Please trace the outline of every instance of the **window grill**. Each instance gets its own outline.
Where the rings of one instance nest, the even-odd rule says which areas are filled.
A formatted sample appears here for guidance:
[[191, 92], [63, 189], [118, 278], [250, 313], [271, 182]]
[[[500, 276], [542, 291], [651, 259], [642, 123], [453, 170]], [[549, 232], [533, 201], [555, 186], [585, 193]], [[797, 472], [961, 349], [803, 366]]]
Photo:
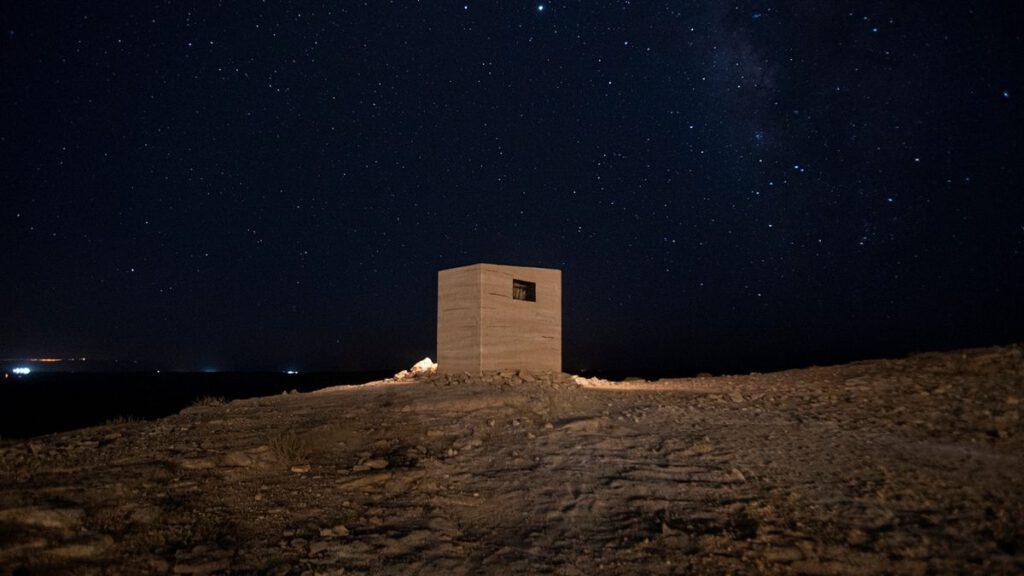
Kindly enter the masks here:
[[536, 302], [536, 283], [515, 279], [513, 279], [513, 289], [512, 294], [514, 300], [518, 300]]

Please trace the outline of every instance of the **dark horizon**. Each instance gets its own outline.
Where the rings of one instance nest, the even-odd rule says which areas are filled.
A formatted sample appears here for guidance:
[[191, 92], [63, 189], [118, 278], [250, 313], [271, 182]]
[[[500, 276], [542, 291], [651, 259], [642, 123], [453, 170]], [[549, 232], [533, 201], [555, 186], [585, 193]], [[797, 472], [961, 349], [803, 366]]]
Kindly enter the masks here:
[[[797, 356], [775, 357], [765, 354], [751, 360], [749, 355], [743, 355], [744, 362], [722, 356], [715, 361], [706, 358], [681, 362], [673, 366], [657, 368], [647, 366], [628, 368], [596, 366], [591, 367], [576, 363], [567, 363], [564, 367], [565, 372], [618, 380], [631, 377], [650, 379], [696, 376], [700, 374], [733, 375], [781, 371], [819, 366], [834, 366], [857, 361], [897, 359], [933, 352], [947, 352], [966, 349], [1023, 345], [1023, 340], [966, 343], [947, 347], [931, 347], [896, 349], [892, 347], [862, 348], [855, 352], [820, 354], [809, 353]], [[316, 364], [291, 363], [284, 368], [268, 364], [246, 367], [226, 365], [215, 368], [189, 367], [185, 366], [169, 367], [165, 364], [136, 361], [95, 359], [82, 362], [42, 363], [26, 360], [9, 359], [0, 362], [0, 372], [8, 372], [17, 367], [31, 367], [31, 375], [88, 374], [147, 374], [157, 373], [176, 375], [286, 374], [290, 371], [306, 376], [358, 374], [388, 374], [408, 368], [412, 361], [405, 366], [381, 366], [356, 369], [324, 363]]]
[[0, 85], [0, 270], [0, 357], [83, 357], [136, 362], [147, 370], [398, 370], [435, 353], [437, 270], [481, 261], [562, 269], [564, 369], [645, 376], [760, 371], [1024, 341], [1024, 221], [1020, 10], [1015, 4], [917, 6], [885, 2], [667, 5], [536, 3], [333, 6], [259, 6], [235, 12], [218, 6], [63, 6], [42, 2], [4, 6]]

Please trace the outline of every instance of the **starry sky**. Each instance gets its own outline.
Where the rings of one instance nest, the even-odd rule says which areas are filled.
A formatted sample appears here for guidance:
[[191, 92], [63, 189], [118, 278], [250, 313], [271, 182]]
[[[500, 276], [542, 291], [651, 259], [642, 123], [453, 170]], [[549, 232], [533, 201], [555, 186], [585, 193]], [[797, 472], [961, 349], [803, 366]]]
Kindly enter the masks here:
[[68, 356], [126, 360], [164, 369], [399, 369], [435, 352], [436, 272], [481, 261], [563, 269], [564, 368], [645, 373], [739, 372], [1024, 340], [1024, 214], [1021, 89], [1023, 23], [1019, 3], [849, 2], [467, 2], [217, 2], [3, 3], [0, 30], [0, 357]]

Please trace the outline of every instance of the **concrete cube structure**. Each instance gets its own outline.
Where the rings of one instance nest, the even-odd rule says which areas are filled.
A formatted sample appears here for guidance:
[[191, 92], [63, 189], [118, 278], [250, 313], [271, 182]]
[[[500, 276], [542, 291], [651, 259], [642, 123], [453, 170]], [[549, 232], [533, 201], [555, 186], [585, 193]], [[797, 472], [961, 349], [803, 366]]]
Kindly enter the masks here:
[[561, 270], [553, 269], [485, 264], [476, 264], [440, 271], [438, 277], [437, 356], [438, 370], [447, 373], [464, 372], [477, 373], [496, 370], [561, 371]]

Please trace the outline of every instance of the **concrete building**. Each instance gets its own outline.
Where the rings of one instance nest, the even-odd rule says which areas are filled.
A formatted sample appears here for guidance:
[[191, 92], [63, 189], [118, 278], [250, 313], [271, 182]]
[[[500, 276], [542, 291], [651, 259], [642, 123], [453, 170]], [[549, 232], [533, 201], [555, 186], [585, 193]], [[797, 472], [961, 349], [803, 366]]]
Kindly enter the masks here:
[[475, 264], [441, 271], [438, 275], [437, 358], [439, 371], [451, 373], [517, 369], [532, 371], [561, 371], [561, 271], [553, 269], [485, 264]]

